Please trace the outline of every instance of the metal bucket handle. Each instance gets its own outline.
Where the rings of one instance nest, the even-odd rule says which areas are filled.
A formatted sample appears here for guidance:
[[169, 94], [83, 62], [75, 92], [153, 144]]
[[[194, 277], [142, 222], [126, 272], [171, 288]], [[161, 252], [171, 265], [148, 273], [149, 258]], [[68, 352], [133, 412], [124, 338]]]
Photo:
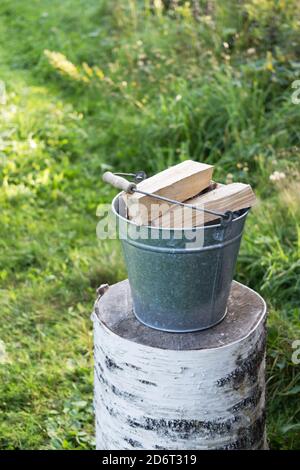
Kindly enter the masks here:
[[[135, 173], [119, 173], [105, 172], [102, 177], [103, 181], [129, 194], [137, 193], [145, 195], [172, 204], [174, 204], [194, 210], [208, 213], [216, 216], [221, 218], [221, 226], [225, 227], [229, 225], [232, 221], [234, 217], [233, 212], [229, 210], [225, 212], [219, 212], [211, 210], [188, 204], [157, 195], [143, 191], [137, 188], [137, 183], [144, 180], [146, 178], [146, 174], [142, 171]], [[121, 176], [129, 176], [134, 177], [135, 182], [130, 182]]]

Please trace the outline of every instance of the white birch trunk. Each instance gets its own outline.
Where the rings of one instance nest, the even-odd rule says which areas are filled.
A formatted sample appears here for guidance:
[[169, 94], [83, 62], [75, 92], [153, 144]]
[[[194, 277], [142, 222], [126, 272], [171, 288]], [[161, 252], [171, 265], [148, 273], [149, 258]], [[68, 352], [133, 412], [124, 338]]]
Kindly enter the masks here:
[[124, 281], [109, 288], [108, 292], [96, 302], [93, 316], [94, 324], [95, 387], [96, 443], [97, 449], [222, 449], [266, 449], [265, 426], [265, 328], [266, 307], [263, 299], [254, 292], [238, 283], [233, 283], [226, 319], [214, 328], [196, 333], [174, 334], [155, 331], [140, 324], [132, 314], [130, 294], [128, 282]]

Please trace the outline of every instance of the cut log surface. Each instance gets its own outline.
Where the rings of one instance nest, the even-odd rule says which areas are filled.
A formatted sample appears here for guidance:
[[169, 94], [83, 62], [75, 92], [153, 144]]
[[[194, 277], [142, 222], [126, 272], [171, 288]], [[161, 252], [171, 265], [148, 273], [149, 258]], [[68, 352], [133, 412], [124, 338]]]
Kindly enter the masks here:
[[[141, 182], [136, 187], [145, 192], [151, 193], [181, 202], [198, 194], [204, 189], [209, 186], [213, 171], [213, 166], [197, 162], [191, 160], [187, 160], [179, 164], [169, 168]], [[128, 215], [135, 223], [142, 224], [147, 224], [152, 220], [165, 212], [171, 207], [168, 203], [160, 202], [150, 197], [137, 193], [129, 195], [125, 193], [124, 198], [128, 208]]]
[[167, 333], [151, 329], [141, 324], [133, 315], [131, 295], [128, 281], [124, 281], [113, 286], [96, 302], [93, 317], [94, 324], [95, 386], [96, 441], [97, 449], [248, 449], [266, 449], [265, 422], [265, 329], [266, 307], [262, 298], [252, 290], [233, 281], [226, 318], [215, 327], [194, 333]]
[[[186, 204], [190, 204], [202, 208], [222, 212], [229, 210], [234, 212], [246, 208], [251, 207], [255, 204], [256, 199], [250, 185], [241, 183], [231, 183], [233, 184], [223, 185], [218, 184], [215, 189], [197, 197], [195, 197], [185, 201]], [[186, 208], [175, 205], [171, 207], [171, 209], [153, 222], [153, 226], [159, 226], [164, 228], [172, 226], [177, 228], [186, 227], [194, 227], [199, 226], [216, 219], [215, 215]]]

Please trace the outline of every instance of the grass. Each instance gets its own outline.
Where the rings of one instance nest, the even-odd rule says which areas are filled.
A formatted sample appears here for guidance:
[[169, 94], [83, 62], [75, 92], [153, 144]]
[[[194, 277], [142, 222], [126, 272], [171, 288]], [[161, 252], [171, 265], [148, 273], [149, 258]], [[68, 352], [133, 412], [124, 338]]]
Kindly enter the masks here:
[[[161, 2], [140, 1], [44, 0], [2, 0], [0, 8], [0, 79], [6, 84], [0, 107], [1, 222], [0, 285], [0, 449], [91, 449], [95, 443], [92, 407], [92, 327], [90, 318], [96, 287], [103, 282], [112, 283], [126, 276], [118, 244], [114, 242], [96, 242], [97, 204], [111, 201], [114, 192], [100, 183], [100, 174], [106, 167], [126, 171], [144, 169], [150, 174], [186, 158], [215, 163], [218, 180], [250, 181], [259, 197], [259, 203], [249, 217], [239, 259], [236, 278], [257, 290], [266, 298], [269, 307], [268, 338], [268, 432], [271, 449], [295, 449], [300, 447], [299, 366], [292, 363], [293, 341], [300, 338], [299, 303], [300, 278], [299, 171], [300, 139], [299, 125], [300, 107], [291, 102], [292, 84], [300, 75], [299, 12], [295, 1], [255, 0], [248, 1], [200, 2], [200, 16], [186, 3], [179, 1], [177, 9], [166, 9]], [[275, 171], [286, 174], [282, 181], [269, 181]]]

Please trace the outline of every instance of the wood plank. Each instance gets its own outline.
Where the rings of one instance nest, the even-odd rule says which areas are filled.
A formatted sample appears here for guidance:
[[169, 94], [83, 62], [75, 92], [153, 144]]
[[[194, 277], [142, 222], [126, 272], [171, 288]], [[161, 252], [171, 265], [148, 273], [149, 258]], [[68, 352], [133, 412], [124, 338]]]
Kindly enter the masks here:
[[[166, 197], [181, 202], [198, 194], [204, 189], [209, 186], [213, 171], [213, 166], [191, 160], [187, 160], [179, 164], [171, 167], [143, 181], [137, 185], [137, 188], [143, 191]], [[140, 225], [150, 223], [153, 219], [157, 218], [169, 210], [171, 206], [170, 204], [158, 201], [150, 197], [136, 193], [130, 195], [126, 194], [123, 196], [127, 205], [129, 218]]]
[[[237, 211], [241, 209], [250, 207], [254, 205], [256, 201], [256, 199], [250, 185], [241, 183], [234, 183], [226, 185], [217, 185], [216, 189], [199, 196], [190, 199], [185, 201], [188, 204], [192, 204], [204, 208], [221, 212], [225, 212], [226, 210]], [[191, 227], [200, 226], [210, 221], [217, 220], [216, 216], [186, 208], [174, 205], [168, 212], [152, 222], [152, 225], [156, 226], [160, 226], [165, 228], [170, 227]]]

